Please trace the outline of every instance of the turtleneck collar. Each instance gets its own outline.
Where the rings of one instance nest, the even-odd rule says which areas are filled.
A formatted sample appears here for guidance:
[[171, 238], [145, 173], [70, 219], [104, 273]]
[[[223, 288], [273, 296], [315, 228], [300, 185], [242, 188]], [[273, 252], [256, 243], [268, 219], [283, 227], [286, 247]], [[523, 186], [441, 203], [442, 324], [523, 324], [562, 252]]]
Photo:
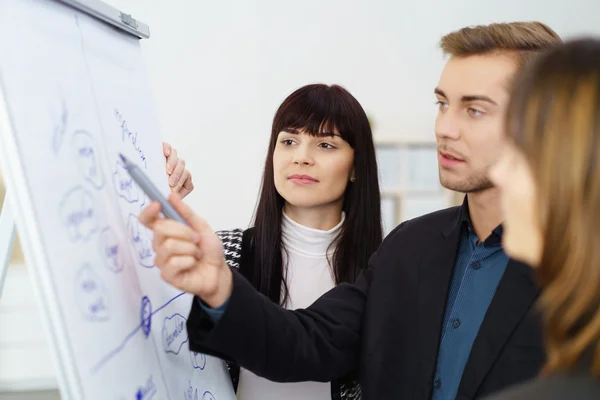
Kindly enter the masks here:
[[345, 213], [342, 212], [341, 221], [334, 227], [329, 230], [321, 230], [307, 227], [294, 221], [283, 212], [282, 223], [282, 242], [286, 249], [291, 252], [313, 257], [322, 257], [333, 253], [334, 247], [328, 250], [329, 246], [339, 233], [345, 219]]

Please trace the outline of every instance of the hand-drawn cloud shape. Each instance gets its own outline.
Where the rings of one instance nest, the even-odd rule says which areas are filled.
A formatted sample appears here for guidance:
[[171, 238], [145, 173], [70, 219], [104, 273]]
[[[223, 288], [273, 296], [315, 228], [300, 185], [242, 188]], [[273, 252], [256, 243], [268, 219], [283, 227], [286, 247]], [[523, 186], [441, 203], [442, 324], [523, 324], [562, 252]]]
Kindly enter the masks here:
[[188, 337], [186, 327], [186, 320], [181, 314], [175, 314], [170, 317], [166, 317], [163, 323], [162, 336], [162, 341], [165, 352], [178, 355], [184, 343], [188, 342]]
[[105, 265], [114, 273], [122, 272], [125, 261], [125, 252], [118, 240], [118, 239], [112, 228], [106, 227], [101, 233], [99, 237], [99, 247], [100, 253]]
[[189, 382], [189, 386], [187, 390], [184, 393], [184, 399], [187, 400], [199, 400], [198, 397], [198, 389], [192, 387], [191, 382]]
[[60, 204], [59, 213], [61, 221], [64, 226], [67, 230], [70, 240], [74, 242], [81, 240], [87, 240], [91, 234], [98, 230], [98, 219], [94, 199], [88, 191], [78, 186], [69, 191], [63, 198]]
[[116, 166], [116, 171], [113, 176], [116, 190], [119, 196], [125, 200], [130, 203], [134, 203], [138, 201], [140, 197], [140, 190], [120, 161], [117, 161]]
[[134, 246], [139, 262], [143, 267], [150, 268], [154, 267], [154, 260], [155, 254], [152, 249], [151, 235], [147, 229], [143, 226], [141, 224], [136, 216], [130, 213], [128, 224], [131, 241]]
[[98, 189], [102, 189], [104, 182], [104, 178], [100, 163], [100, 159], [97, 153], [97, 147], [91, 135], [87, 131], [79, 130], [74, 133], [71, 143], [73, 151], [75, 155], [76, 161], [80, 171], [88, 181], [94, 185]]
[[84, 264], [79, 270], [76, 276], [75, 289], [76, 300], [85, 318], [91, 321], [103, 321], [107, 320], [109, 316], [106, 289], [99, 276], [93, 270], [91, 264]]
[[206, 355], [201, 353], [195, 352], [190, 352], [190, 355], [193, 367], [196, 369], [204, 370], [207, 360]]
[[137, 392], [136, 393], [136, 400], [150, 400], [156, 395], [157, 391], [155, 384], [154, 384], [152, 375], [151, 374], [144, 386], [138, 388]]
[[216, 400], [212, 393], [211, 393], [208, 391], [204, 392], [204, 393], [202, 397], [202, 400]]

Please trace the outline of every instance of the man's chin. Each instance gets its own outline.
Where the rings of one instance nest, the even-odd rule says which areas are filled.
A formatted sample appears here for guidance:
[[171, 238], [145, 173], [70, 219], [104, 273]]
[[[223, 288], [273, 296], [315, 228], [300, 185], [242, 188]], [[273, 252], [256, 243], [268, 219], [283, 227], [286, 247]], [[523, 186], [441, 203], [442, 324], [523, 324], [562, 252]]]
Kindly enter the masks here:
[[445, 179], [441, 176], [440, 181], [441, 185], [446, 189], [465, 194], [470, 193], [476, 193], [484, 191], [489, 189], [493, 187], [492, 181], [486, 180], [480, 180], [476, 181], [472, 180]]

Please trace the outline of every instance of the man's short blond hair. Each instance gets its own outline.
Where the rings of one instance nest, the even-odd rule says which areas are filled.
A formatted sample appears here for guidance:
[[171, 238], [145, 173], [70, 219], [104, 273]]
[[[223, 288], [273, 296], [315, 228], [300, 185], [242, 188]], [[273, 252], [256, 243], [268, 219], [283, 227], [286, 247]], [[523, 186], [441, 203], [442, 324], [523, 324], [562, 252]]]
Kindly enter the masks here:
[[460, 57], [504, 52], [515, 55], [520, 66], [526, 63], [530, 58], [541, 50], [547, 49], [563, 42], [557, 33], [549, 27], [541, 22], [527, 22], [494, 23], [489, 25], [482, 25], [466, 27], [448, 34], [441, 39], [440, 45], [445, 55]]

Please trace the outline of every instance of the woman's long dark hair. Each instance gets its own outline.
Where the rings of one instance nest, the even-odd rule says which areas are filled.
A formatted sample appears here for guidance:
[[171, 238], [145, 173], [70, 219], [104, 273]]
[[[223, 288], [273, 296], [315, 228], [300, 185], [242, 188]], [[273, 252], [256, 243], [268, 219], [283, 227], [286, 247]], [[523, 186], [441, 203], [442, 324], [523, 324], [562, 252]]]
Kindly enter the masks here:
[[369, 257], [380, 245], [382, 238], [379, 182], [375, 151], [370, 123], [362, 107], [352, 95], [340, 86], [335, 85], [311, 84], [298, 89], [285, 99], [277, 111], [273, 121], [268, 154], [266, 158], [261, 191], [254, 218], [254, 269], [246, 272], [242, 263], [242, 272], [259, 291], [278, 304], [285, 304], [288, 297], [282, 253], [282, 212], [285, 201], [277, 191], [274, 182], [273, 155], [279, 132], [302, 130], [311, 135], [317, 135], [325, 131], [331, 132], [334, 128], [354, 150], [354, 182], [348, 184], [344, 194], [343, 210], [346, 218], [334, 243], [336, 248], [331, 261], [336, 284], [354, 281], [361, 270], [367, 267]]

